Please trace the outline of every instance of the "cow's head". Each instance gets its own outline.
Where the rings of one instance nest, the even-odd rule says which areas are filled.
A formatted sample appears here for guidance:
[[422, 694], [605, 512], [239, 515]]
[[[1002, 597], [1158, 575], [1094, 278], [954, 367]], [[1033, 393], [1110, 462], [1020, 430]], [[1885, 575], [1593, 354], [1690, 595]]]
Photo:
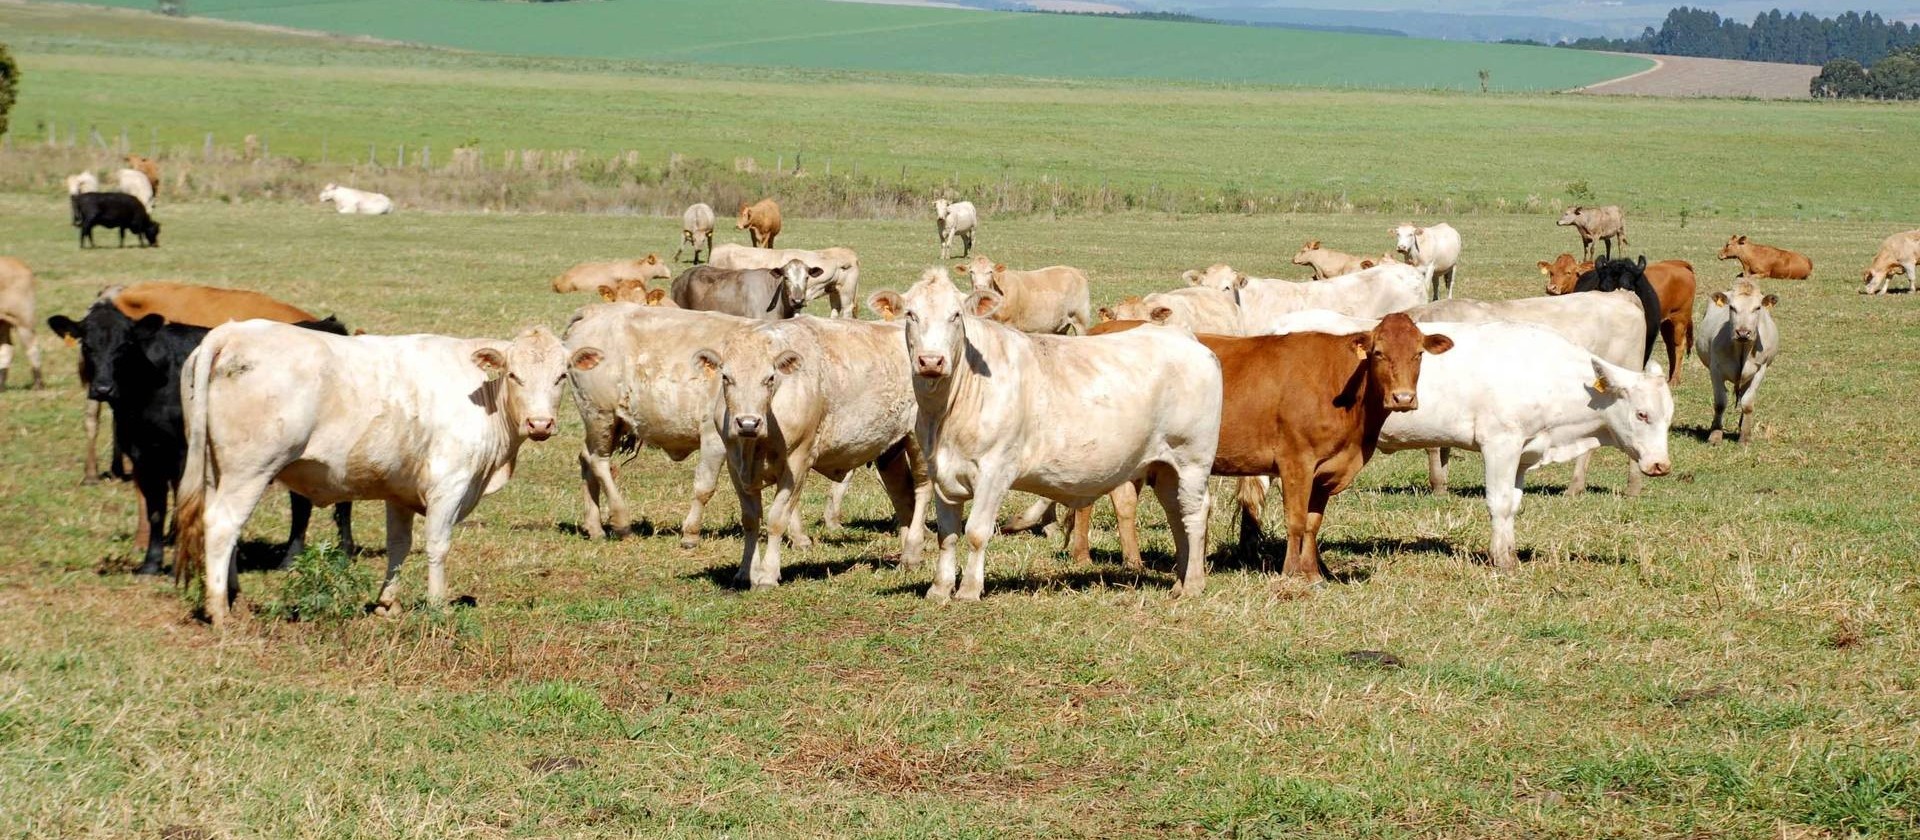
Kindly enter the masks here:
[[747, 229], [751, 220], [751, 206], [743, 202], [740, 206], [737, 220], [736, 229]]
[[1656, 362], [1643, 373], [1616, 366], [1595, 356], [1590, 358], [1595, 379], [1588, 387], [1592, 400], [1590, 404], [1602, 414], [1608, 435], [1614, 443], [1632, 457], [1643, 474], [1656, 477], [1666, 475], [1671, 469], [1668, 451], [1668, 436], [1674, 404], [1665, 373]]
[[1451, 349], [1455, 343], [1448, 337], [1440, 334], [1424, 335], [1406, 313], [1394, 313], [1385, 317], [1368, 333], [1351, 336], [1353, 353], [1369, 368], [1369, 380], [1385, 407], [1391, 411], [1410, 411], [1419, 408], [1417, 389], [1423, 354], [1441, 354]]
[[1763, 322], [1771, 318], [1770, 310], [1777, 302], [1777, 295], [1762, 293], [1757, 285], [1749, 281], [1739, 281], [1730, 291], [1713, 293], [1711, 300], [1711, 306], [1728, 310], [1728, 322], [1735, 345], [1742, 348], [1749, 345], [1758, 338]]
[[1391, 229], [1396, 238], [1396, 250], [1410, 255], [1416, 252], [1418, 247], [1418, 238], [1425, 230], [1410, 223], [1403, 223]]
[[1248, 279], [1246, 275], [1223, 263], [1213, 265], [1203, 270], [1190, 270], [1183, 273], [1182, 277], [1189, 285], [1202, 287], [1237, 295], [1238, 291], [1247, 285]]
[[1736, 259], [1748, 249], [1749, 240], [1747, 235], [1735, 235], [1730, 237], [1719, 253], [1719, 260]]
[[804, 363], [799, 353], [776, 345], [774, 333], [756, 328], [731, 336], [719, 350], [703, 349], [694, 354], [695, 366], [710, 378], [717, 379], [718, 391], [713, 407], [715, 421], [723, 437], [732, 440], [764, 438], [773, 433], [772, 401], [787, 378], [801, 372]]
[[89, 381], [89, 399], [107, 403], [136, 390], [147, 390], [141, 386], [158, 364], [148, 356], [148, 348], [154, 345], [153, 339], [165, 322], [160, 315], [148, 315], [139, 322], [133, 321], [106, 300], [95, 301], [79, 322], [59, 315], [49, 318], [48, 324], [55, 334], [79, 345], [82, 356], [82, 367]]
[[949, 211], [950, 203], [944, 199], [938, 199], [933, 204], [937, 219], [943, 221], [947, 219]]
[[1566, 209], [1557, 222], [1557, 226], [1571, 226], [1581, 222], [1586, 214], [1586, 208], [1576, 205]]
[[1581, 274], [1593, 270], [1593, 263], [1580, 263], [1569, 253], [1562, 253], [1553, 262], [1537, 261], [1541, 274], [1547, 277], [1545, 291], [1547, 295], [1559, 295], [1573, 292]]
[[625, 279], [612, 284], [602, 284], [597, 289], [599, 296], [606, 302], [624, 302], [645, 304], [649, 289], [645, 280], [637, 279]]
[[563, 382], [570, 367], [586, 371], [600, 362], [597, 352], [590, 361], [581, 357], [585, 351], [578, 351], [570, 358], [562, 342], [546, 327], [535, 327], [524, 331], [501, 347], [484, 347], [473, 352], [471, 361], [492, 380], [501, 383], [500, 404], [515, 435], [522, 435], [537, 442], [549, 439], [557, 429], [556, 406]]
[[336, 184], [328, 183], [324, 187], [320, 193], [318, 200], [323, 203], [335, 200], [338, 188]]
[[811, 278], [820, 273], [820, 269], [810, 268], [804, 260], [792, 259], [774, 271], [778, 284], [770, 297], [765, 312], [781, 312], [783, 317], [788, 317], [802, 309], [807, 301], [808, 284]]
[[903, 293], [886, 290], [875, 293], [869, 300], [869, 307], [886, 318], [903, 320], [910, 365], [921, 380], [944, 381], [967, 359], [967, 317], [986, 318], [999, 308], [1002, 296], [990, 290], [964, 293], [954, 285], [944, 268], [930, 268], [924, 272], [920, 281]]
[[151, 247], [158, 247], [158, 239], [160, 232], [160, 223], [149, 219], [144, 234], [148, 242]]
[[983, 256], [976, 256], [966, 263], [956, 264], [953, 269], [955, 273], [969, 278], [973, 290], [990, 290], [1001, 291], [997, 283], [1006, 270], [1005, 264], [998, 264]]
[[1313, 252], [1320, 250], [1321, 245], [1320, 240], [1306, 242], [1293, 258], [1292, 264], [1302, 266], [1312, 265]]
[[1862, 293], [1873, 293], [1889, 283], [1892, 276], [1906, 273], [1905, 265], [1885, 255], [1877, 257], [1867, 270], [1863, 271], [1863, 282]]

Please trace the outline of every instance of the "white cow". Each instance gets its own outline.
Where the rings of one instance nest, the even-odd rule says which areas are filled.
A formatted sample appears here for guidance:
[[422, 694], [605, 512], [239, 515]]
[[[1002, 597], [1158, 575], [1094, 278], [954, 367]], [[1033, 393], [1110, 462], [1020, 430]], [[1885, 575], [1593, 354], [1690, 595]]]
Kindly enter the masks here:
[[1101, 308], [1098, 313], [1101, 321], [1122, 320], [1143, 320], [1166, 326], [1183, 327], [1197, 334], [1241, 335], [1240, 310], [1231, 294], [1212, 289], [1189, 287], [1124, 299], [1111, 306]]
[[70, 196], [78, 195], [82, 193], [99, 191], [99, 181], [92, 171], [83, 171], [65, 179], [67, 190]]
[[681, 247], [676, 249], [674, 259], [677, 263], [685, 246], [691, 246], [693, 250], [693, 263], [700, 264], [700, 256], [703, 249], [711, 256], [715, 216], [712, 207], [705, 203], [694, 203], [683, 212], [683, 230]]
[[[1442, 332], [1454, 340], [1451, 352], [1425, 358], [1418, 385], [1418, 409], [1390, 414], [1382, 428], [1378, 447], [1383, 452], [1450, 447], [1481, 452], [1485, 463], [1486, 501], [1491, 519], [1490, 559], [1500, 569], [1516, 569], [1515, 522], [1522, 506], [1525, 472], [1539, 465], [1570, 460], [1603, 445], [1622, 448], [1645, 475], [1660, 476], [1670, 471], [1667, 439], [1673, 412], [1672, 394], [1657, 363], [1645, 374], [1612, 364], [1548, 330], [1525, 323], [1421, 323], [1422, 331]], [[1276, 332], [1305, 329], [1338, 333], [1370, 328], [1374, 322], [1324, 313], [1303, 313], [1276, 324]]]
[[[735, 584], [761, 590], [780, 583], [781, 542], [790, 522], [798, 522], [798, 502], [807, 474], [814, 470], [843, 486], [854, 470], [874, 463], [894, 509], [906, 569], [920, 566], [926, 504], [930, 490], [913, 433], [917, 413], [906, 358], [900, 351], [903, 328], [897, 324], [803, 316], [730, 334], [723, 344], [698, 350], [693, 356], [713, 385], [712, 422], [725, 442], [728, 468], [742, 509], [743, 553]], [[763, 491], [770, 485], [776, 490], [766, 520], [766, 547], [759, 551]]]
[[1892, 235], [1886, 238], [1869, 267], [1863, 274], [1862, 294], [1880, 294], [1889, 290], [1892, 274], [1897, 271], [1906, 273], [1907, 279], [1907, 291], [1912, 294], [1919, 279], [1916, 269], [1920, 263], [1920, 228]]
[[413, 515], [425, 516], [429, 605], [447, 601], [445, 559], [455, 527], [487, 495], [506, 485], [524, 440], [544, 441], [556, 431], [555, 405], [568, 360], [560, 341], [545, 328], [530, 329], [507, 341], [426, 335], [341, 337], [260, 319], [217, 326], [188, 358], [182, 400], [187, 426], [187, 459], [176, 525], [184, 558], [204, 546], [206, 608], [215, 625], [226, 622], [237, 576], [232, 561], [239, 534], [264, 491], [276, 481], [322, 506], [355, 500], [380, 500], [387, 504], [387, 573], [377, 603], [383, 612], [396, 610], [397, 575], [412, 544]]
[[737, 270], [758, 269], [778, 271], [790, 261], [798, 259], [808, 265], [807, 301], [828, 296], [833, 317], [857, 318], [857, 297], [859, 279], [859, 258], [852, 249], [841, 247], [832, 247], [820, 250], [755, 248], [731, 243], [724, 243], [710, 249], [709, 264], [716, 268]]
[[1714, 416], [1708, 442], [1717, 443], [1723, 439], [1723, 417], [1727, 404], [1727, 385], [1731, 384], [1740, 412], [1738, 431], [1742, 446], [1751, 443], [1751, 423], [1758, 390], [1778, 352], [1780, 335], [1770, 312], [1777, 302], [1777, 296], [1762, 293], [1757, 284], [1743, 279], [1727, 291], [1714, 293], [1702, 318], [1696, 341], [1697, 356], [1707, 368], [1714, 387]]
[[1405, 254], [1411, 264], [1422, 272], [1430, 288], [1430, 299], [1439, 300], [1440, 281], [1444, 279], [1448, 299], [1452, 298], [1456, 269], [1462, 249], [1461, 236], [1451, 225], [1442, 223], [1426, 227], [1418, 227], [1410, 223], [1402, 223], [1391, 230], [1396, 235], [1396, 250]]
[[[905, 352], [910, 362], [919, 414], [915, 432], [934, 484], [941, 549], [938, 570], [926, 596], [935, 601], [979, 599], [984, 589], [984, 557], [1002, 501], [1011, 489], [1033, 493], [1078, 508], [1134, 479], [1147, 478], [1166, 510], [1180, 567], [1174, 593], [1199, 595], [1205, 582], [1205, 527], [1209, 510], [1208, 479], [1216, 449], [1222, 405], [1222, 377], [1217, 359], [1184, 330], [1154, 327], [1095, 337], [1031, 336], [987, 319], [1001, 299], [992, 291], [962, 292], [943, 269], [933, 268], [904, 294], [883, 290], [869, 301], [874, 310], [905, 318]], [[974, 502], [963, 531], [970, 548], [968, 564], [956, 596], [955, 550], [962, 535], [962, 504]]]
[[1421, 272], [1407, 265], [1382, 265], [1321, 281], [1298, 282], [1279, 279], [1251, 278], [1225, 264], [1216, 264], [1204, 270], [1189, 270], [1182, 275], [1189, 285], [1222, 291], [1234, 295], [1240, 309], [1241, 335], [1266, 333], [1266, 326], [1285, 314], [1319, 308], [1363, 318], [1379, 318], [1394, 312], [1405, 311], [1426, 302]]
[[318, 197], [321, 202], [333, 202], [339, 214], [382, 215], [392, 213], [393, 203], [389, 197], [381, 193], [359, 190], [328, 183]]
[[1069, 266], [1053, 266], [1030, 270], [1012, 270], [983, 256], [976, 256], [969, 262], [955, 266], [955, 271], [968, 277], [974, 290], [992, 290], [1002, 296], [1002, 302], [992, 319], [1025, 332], [1085, 335], [1088, 329], [1090, 301], [1088, 277], [1080, 269]]
[[114, 174], [116, 187], [118, 191], [134, 197], [141, 202], [144, 208], [151, 210], [154, 202], [154, 185], [145, 174], [135, 169], [125, 168], [117, 170]]
[[941, 260], [950, 259], [953, 239], [957, 236], [962, 240], [964, 248], [963, 256], [970, 256], [977, 223], [977, 213], [974, 205], [970, 201], [949, 202], [943, 198], [934, 202], [937, 232], [941, 245]]

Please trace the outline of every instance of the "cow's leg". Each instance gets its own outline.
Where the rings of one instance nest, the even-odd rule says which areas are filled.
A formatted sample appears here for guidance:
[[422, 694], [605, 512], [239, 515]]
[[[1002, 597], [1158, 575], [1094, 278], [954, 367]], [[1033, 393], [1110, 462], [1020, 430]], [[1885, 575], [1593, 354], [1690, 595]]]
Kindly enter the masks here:
[[796, 548], [808, 544], [792, 538], [804, 538], [798, 516], [799, 500], [805, 477], [811, 469], [812, 459], [805, 448], [799, 448], [797, 452], [789, 452], [780, 475], [776, 475], [773, 499], [766, 513], [766, 548], [757, 559], [751, 572], [751, 586], [754, 590], [771, 589], [780, 583], [782, 540], [791, 539]]
[[1668, 383], [1670, 387], [1678, 385], [1684, 357], [1687, 326], [1681, 322], [1671, 319], [1665, 319], [1660, 326], [1660, 333], [1667, 350], [1668, 364]]
[[423, 518], [426, 532], [427, 574], [427, 605], [430, 610], [444, 608], [449, 603], [449, 590], [445, 560], [450, 547], [453, 532], [461, 517], [460, 504], [461, 490], [450, 489], [427, 500], [427, 509]]
[[1755, 427], [1753, 417], [1759, 387], [1766, 374], [1767, 368], [1762, 366], [1745, 385], [1737, 389], [1737, 401], [1740, 412], [1739, 427], [1739, 441], [1742, 446], [1751, 444], [1750, 436]]
[[913, 460], [906, 445], [902, 445], [875, 461], [880, 479], [894, 511], [896, 525], [901, 544], [901, 564], [903, 568], [917, 568], [921, 565], [925, 530], [924, 524], [925, 490], [931, 486], [925, 481], [916, 480]]
[[1309, 545], [1306, 538], [1313, 491], [1311, 469], [1304, 464], [1282, 463], [1281, 470], [1283, 503], [1286, 513], [1288, 540], [1282, 571], [1283, 576], [1300, 579], [1312, 583], [1320, 583], [1322, 579], [1318, 565], [1312, 561]]
[[843, 527], [842, 514], [844, 499], [850, 487], [853, 476], [851, 471], [845, 478], [830, 485], [827, 502], [822, 521], [823, 527], [830, 530], [838, 530]]
[[964, 601], [978, 601], [984, 593], [984, 560], [987, 545], [997, 529], [998, 510], [1010, 489], [1010, 483], [996, 476], [976, 484], [972, 507], [966, 520], [966, 535], [969, 553], [967, 565], [954, 598]]
[[386, 507], [387, 570], [376, 602], [375, 613], [382, 615], [398, 614], [399, 608], [396, 600], [398, 576], [407, 555], [411, 551], [413, 539], [413, 512], [395, 503], [389, 502]]
[[[1912, 294], [1915, 290], [1915, 283], [1920, 277], [1916, 272], [1916, 263], [1920, 261], [1911, 261], [1903, 264], [1906, 275], [1908, 279], [1907, 292]], [[1892, 279], [1888, 278], [1883, 281], [1883, 286], [1890, 286], [1891, 280]]]
[[1454, 295], [1455, 273], [1457, 266], [1446, 269], [1445, 276], [1445, 280], [1448, 299], [1452, 299]]
[[1713, 380], [1714, 394], [1714, 413], [1707, 441], [1711, 444], [1716, 444], [1722, 441], [1724, 437], [1723, 426], [1723, 417], [1727, 402], [1727, 384], [1717, 371], [1709, 369], [1709, 374]]
[[165, 573], [164, 562], [165, 522], [169, 484], [167, 476], [154, 476], [155, 470], [147, 470], [135, 477], [142, 502], [143, 525], [147, 536], [143, 563], [135, 571], [135, 575], [159, 575]]
[[970, 231], [962, 233], [963, 247], [963, 257], [971, 257], [971, 249], [973, 242], [973, 233]]
[[1316, 476], [1309, 501], [1306, 528], [1303, 537], [1303, 547], [1307, 556], [1303, 562], [1310, 564], [1322, 578], [1331, 578], [1331, 573], [1321, 556], [1318, 543], [1318, 532], [1322, 525], [1325, 511], [1329, 503], [1332, 494], [1329, 488], [1323, 482], [1327, 479]]
[[955, 589], [956, 569], [955, 554], [962, 527], [962, 513], [959, 503], [947, 501], [936, 494], [934, 501], [936, 516], [936, 530], [940, 544], [940, 552], [936, 563], [935, 578], [924, 596], [929, 600], [944, 603], [950, 601]]
[[[784, 538], [787, 545], [794, 548], [807, 548], [813, 546], [813, 540], [807, 535], [802, 517], [802, 507], [800, 503], [800, 494], [807, 478], [807, 472], [796, 473], [794, 496], [791, 504], [787, 506], [786, 528]], [[845, 477], [836, 486], [850, 480], [851, 474]]]
[[1236, 555], [1243, 569], [1251, 569], [1254, 561], [1259, 557], [1264, 535], [1263, 518], [1269, 483], [1265, 478], [1242, 477], [1238, 480], [1236, 498], [1240, 511], [1240, 526]]
[[209, 479], [203, 486], [202, 529], [203, 533], [205, 606], [212, 624], [219, 626], [226, 622], [234, 599], [238, 594], [237, 570], [234, 555], [243, 527], [270, 484], [269, 476], [241, 476], [229, 470], [225, 484]]
[[305, 549], [305, 539], [310, 520], [312, 502], [307, 498], [297, 493], [289, 492], [290, 506], [290, 528], [286, 549], [278, 568], [283, 570], [291, 567], [294, 561]]
[[1117, 528], [1125, 568], [1138, 571], [1145, 568], [1141, 554], [1138, 535], [1137, 513], [1141, 482], [1135, 481], [1118, 486], [1110, 495], [1115, 507]]
[[1486, 497], [1491, 523], [1489, 557], [1495, 567], [1506, 572], [1517, 569], [1515, 522], [1521, 506], [1524, 483], [1524, 473], [1518, 442], [1490, 444], [1483, 447], [1482, 453], [1486, 466], [1485, 479]]
[[1429, 487], [1432, 494], [1438, 496], [1445, 496], [1449, 494], [1449, 464], [1451, 451], [1448, 447], [1427, 449], [1429, 472]]
[[600, 540], [605, 534], [602, 522], [602, 512], [600, 504], [600, 484], [597, 478], [593, 454], [583, 449], [578, 458], [583, 494], [583, 513], [581, 525], [582, 529], [591, 540]]
[[[732, 477], [741, 511], [742, 545], [741, 561], [734, 578], [735, 587], [748, 588], [752, 586], [761, 536], [763, 505], [759, 487], [751, 486], [739, 477]], [[735, 470], [729, 469], [729, 476], [733, 474]]]
[[98, 482], [100, 473], [97, 458], [97, 440], [99, 435], [100, 417], [103, 403], [89, 400], [83, 414], [83, 426], [86, 439], [86, 446], [83, 470], [82, 484], [93, 484]]
[[338, 544], [342, 552], [350, 558], [357, 554], [357, 545], [354, 538], [352, 526], [352, 506], [350, 502], [341, 502], [333, 506], [333, 516], [337, 531]]
[[1587, 486], [1587, 476], [1592, 457], [1592, 451], [1579, 455], [1574, 461], [1572, 476], [1565, 491], [1566, 496], [1576, 496], [1583, 495]]
[[1166, 514], [1170, 532], [1176, 547], [1176, 567], [1178, 576], [1172, 590], [1175, 597], [1199, 596], [1204, 591], [1206, 574], [1206, 525], [1210, 510], [1210, 462], [1203, 464], [1189, 464], [1183, 467], [1163, 466], [1153, 482], [1155, 492]]
[[704, 508], [716, 490], [720, 473], [724, 470], [726, 459], [726, 448], [716, 428], [710, 423], [703, 423], [698, 461], [695, 466], [692, 501], [681, 527], [680, 548], [691, 548], [699, 542]]
[[150, 534], [147, 526], [148, 518], [147, 514], [148, 508], [147, 497], [138, 483], [136, 475], [134, 488], [136, 503], [136, 524], [134, 528], [134, 548], [136, 552], [145, 554], [150, 543]]
[[1627, 479], [1623, 494], [1630, 498], [1637, 498], [1643, 492], [1645, 476], [1641, 473], [1637, 466], [1637, 461], [1631, 456], [1627, 456]]
[[1090, 544], [1090, 537], [1093, 503], [1082, 507], [1071, 509], [1067, 551], [1070, 558], [1074, 563], [1083, 565], [1091, 563]]
[[940, 259], [943, 261], [950, 259], [951, 236], [942, 232], [941, 238]]

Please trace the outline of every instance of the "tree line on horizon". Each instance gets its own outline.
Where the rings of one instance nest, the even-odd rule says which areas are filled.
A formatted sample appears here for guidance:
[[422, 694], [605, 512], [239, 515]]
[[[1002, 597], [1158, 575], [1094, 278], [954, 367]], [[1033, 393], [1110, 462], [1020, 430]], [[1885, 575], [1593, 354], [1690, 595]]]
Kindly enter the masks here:
[[1659, 28], [1647, 27], [1639, 36], [1624, 39], [1582, 38], [1562, 45], [1570, 48], [1648, 54], [1716, 58], [1781, 63], [1822, 65], [1847, 58], [1862, 66], [1871, 66], [1900, 51], [1920, 45], [1920, 26], [1898, 21], [1890, 23], [1876, 13], [1850, 11], [1829, 19], [1810, 13], [1783, 13], [1777, 9], [1756, 16], [1750, 25], [1708, 10], [1683, 6], [1672, 9]]

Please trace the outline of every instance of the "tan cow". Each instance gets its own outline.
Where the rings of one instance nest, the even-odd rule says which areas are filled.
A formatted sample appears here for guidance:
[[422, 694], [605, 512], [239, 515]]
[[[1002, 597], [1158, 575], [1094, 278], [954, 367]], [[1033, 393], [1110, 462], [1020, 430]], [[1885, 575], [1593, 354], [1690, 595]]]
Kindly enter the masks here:
[[700, 256], [703, 249], [707, 252], [710, 261], [711, 257], [713, 232], [715, 224], [715, 216], [712, 207], [704, 203], [694, 203], [683, 212], [683, 222], [682, 245], [676, 251], [674, 259], [677, 263], [685, 247], [691, 246], [693, 250], [693, 261], [696, 265], [701, 261]]
[[1231, 293], [1209, 288], [1193, 286], [1148, 295], [1129, 297], [1098, 311], [1101, 321], [1128, 320], [1148, 321], [1160, 325], [1181, 326], [1197, 334], [1242, 335], [1240, 309]]
[[1311, 267], [1314, 280], [1321, 280], [1361, 271], [1377, 263], [1365, 258], [1322, 247], [1320, 240], [1312, 240], [1305, 244], [1292, 260], [1295, 265]]
[[35, 291], [33, 273], [23, 261], [9, 257], [0, 257], [0, 390], [5, 388], [13, 359], [15, 344], [23, 347], [31, 368], [31, 387], [37, 389], [42, 386], [41, 355], [34, 336]]
[[1624, 219], [1622, 209], [1616, 205], [1597, 207], [1576, 206], [1566, 209], [1556, 226], [1573, 226], [1580, 236], [1583, 244], [1583, 259], [1590, 261], [1595, 257], [1594, 241], [1600, 241], [1605, 248], [1606, 255], [1610, 258], [1615, 238], [1622, 245], [1630, 245], [1624, 232]]
[[736, 229], [749, 230], [751, 246], [761, 248], [773, 248], [775, 239], [782, 229], [782, 218], [779, 206], [772, 198], [765, 198], [752, 205], [741, 204]]
[[1737, 259], [1742, 266], [1742, 277], [1751, 278], [1809, 279], [1812, 269], [1811, 259], [1797, 252], [1751, 242], [1747, 235], [1731, 236], [1719, 254], [1720, 260]]
[[1884, 240], [1878, 253], [1864, 275], [1863, 294], [1875, 294], [1887, 292], [1893, 271], [1903, 271], [1908, 278], [1907, 289], [1908, 293], [1915, 291], [1916, 271], [1916, 262], [1920, 262], [1920, 228], [1893, 235]]
[[618, 302], [633, 303], [645, 306], [678, 308], [667, 289], [650, 289], [644, 280], [621, 280], [616, 284], [599, 286], [598, 292], [603, 301], [611, 303]]
[[152, 190], [153, 203], [157, 205], [157, 196], [160, 190], [161, 182], [160, 170], [155, 160], [136, 154], [129, 154], [124, 157], [127, 166], [140, 172], [147, 177]]
[[1027, 271], [1012, 270], [983, 256], [977, 256], [967, 263], [956, 265], [953, 271], [970, 277], [973, 290], [992, 290], [1001, 296], [1002, 302], [992, 315], [992, 319], [1024, 332], [1081, 335], [1086, 334], [1089, 326], [1089, 280], [1079, 268], [1059, 265]]
[[655, 254], [650, 253], [645, 258], [599, 262], [584, 262], [576, 265], [552, 280], [551, 287], [557, 293], [596, 291], [603, 285], [614, 285], [626, 280], [638, 280], [671, 279], [672, 271], [668, 264]]

